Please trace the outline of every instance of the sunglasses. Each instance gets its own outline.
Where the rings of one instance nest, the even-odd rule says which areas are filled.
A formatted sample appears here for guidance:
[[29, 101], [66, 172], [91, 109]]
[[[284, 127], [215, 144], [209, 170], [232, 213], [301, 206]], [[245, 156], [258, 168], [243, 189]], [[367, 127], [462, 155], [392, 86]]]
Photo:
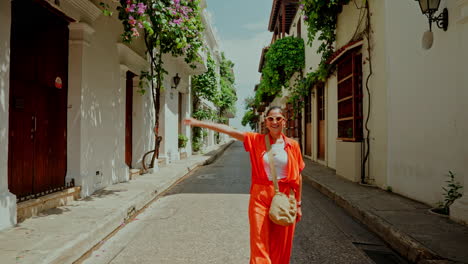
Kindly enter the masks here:
[[275, 122], [279, 122], [283, 120], [285, 118], [281, 116], [267, 116], [266, 119], [267, 121], [272, 122], [275, 120], [277, 121]]

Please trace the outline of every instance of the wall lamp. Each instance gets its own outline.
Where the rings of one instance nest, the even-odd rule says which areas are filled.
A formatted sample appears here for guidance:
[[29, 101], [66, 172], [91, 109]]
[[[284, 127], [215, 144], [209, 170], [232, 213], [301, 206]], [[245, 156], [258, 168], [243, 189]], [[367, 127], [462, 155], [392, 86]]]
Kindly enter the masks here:
[[178, 75], [178, 73], [176, 73], [176, 74], [173, 78], [174, 86], [170, 86], [172, 87], [170, 88], [177, 89], [177, 87], [179, 84], [181, 79]]
[[445, 31], [447, 30], [448, 26], [448, 12], [447, 8], [444, 8], [442, 12], [437, 16], [435, 16], [435, 11], [436, 13], [439, 8], [440, 2], [440, 0], [415, 0], [419, 2], [420, 8], [422, 13], [428, 17], [430, 31], [432, 31], [432, 22], [436, 22], [437, 26]]

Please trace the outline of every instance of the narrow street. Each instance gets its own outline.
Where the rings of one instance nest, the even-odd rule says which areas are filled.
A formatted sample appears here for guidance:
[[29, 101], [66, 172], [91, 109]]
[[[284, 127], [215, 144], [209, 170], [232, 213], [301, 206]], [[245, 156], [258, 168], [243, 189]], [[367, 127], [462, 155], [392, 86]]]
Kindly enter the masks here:
[[[240, 142], [235, 142], [219, 159], [212, 164], [201, 168], [173, 188], [162, 197], [154, 202], [131, 222], [109, 239], [101, 244], [83, 263], [225, 263], [249, 263], [249, 240], [247, 212], [250, 177], [250, 167], [247, 154]], [[309, 263], [406, 263], [390, 251], [383, 242], [346, 214], [330, 200], [305, 183], [303, 190], [303, 207], [304, 217], [297, 227], [291, 262], [296, 264]]]

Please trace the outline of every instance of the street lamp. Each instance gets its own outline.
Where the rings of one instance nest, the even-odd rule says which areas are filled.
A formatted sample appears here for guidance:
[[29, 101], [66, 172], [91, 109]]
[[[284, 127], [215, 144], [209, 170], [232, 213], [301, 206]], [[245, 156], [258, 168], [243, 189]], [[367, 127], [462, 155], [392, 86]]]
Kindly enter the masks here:
[[178, 75], [178, 73], [176, 73], [176, 74], [173, 78], [174, 86], [171, 86], [171, 88], [176, 89], [179, 84], [181, 79]]
[[436, 22], [437, 26], [445, 31], [447, 30], [448, 26], [448, 12], [447, 8], [444, 8], [442, 12], [437, 16], [435, 16], [435, 12], [439, 9], [440, 1], [441, 0], [415, 0], [419, 2], [420, 8], [422, 13], [428, 17], [429, 23], [430, 31], [432, 31], [432, 22]]

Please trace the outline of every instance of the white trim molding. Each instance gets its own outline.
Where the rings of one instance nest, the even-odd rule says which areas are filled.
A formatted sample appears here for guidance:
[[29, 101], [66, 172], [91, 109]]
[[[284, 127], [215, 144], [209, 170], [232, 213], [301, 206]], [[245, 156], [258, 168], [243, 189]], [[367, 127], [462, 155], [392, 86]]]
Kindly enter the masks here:
[[91, 42], [91, 37], [95, 31], [91, 26], [85, 23], [70, 23], [69, 27], [70, 31], [69, 42], [71, 45], [76, 44], [82, 44], [89, 47]]
[[460, 24], [464, 24], [468, 22], [468, 0], [458, 0], [456, 5], [459, 13], [457, 19], [457, 23]]
[[76, 9], [80, 12], [81, 16], [81, 18], [85, 18], [91, 22], [96, 20], [102, 13], [102, 12], [95, 4], [88, 0], [68, 0], [69, 3]]
[[116, 43], [117, 47], [119, 56], [119, 61], [121, 65], [121, 69], [123, 65], [127, 66], [129, 70], [136, 74], [140, 74], [141, 71], [148, 70], [150, 66], [149, 62], [136, 52], [126, 45], [122, 43]]

